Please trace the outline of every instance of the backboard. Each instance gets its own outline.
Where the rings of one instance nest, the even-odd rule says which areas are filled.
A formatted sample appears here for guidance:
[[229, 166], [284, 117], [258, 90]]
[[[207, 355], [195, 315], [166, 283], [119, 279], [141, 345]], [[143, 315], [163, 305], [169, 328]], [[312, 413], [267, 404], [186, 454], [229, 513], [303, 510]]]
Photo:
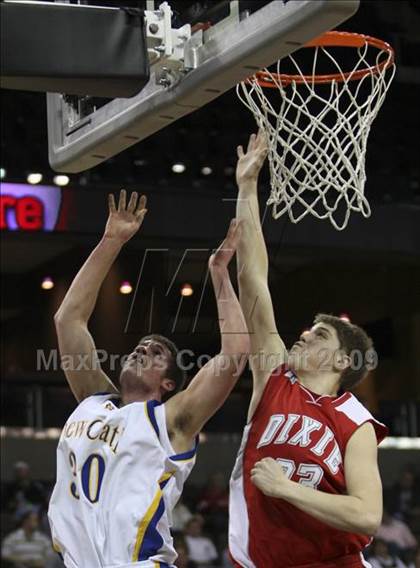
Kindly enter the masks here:
[[[67, 97], [63, 94], [47, 94], [49, 152], [50, 166], [58, 172], [76, 173], [93, 167], [160, 130], [183, 116], [193, 112], [222, 94], [249, 76], [296, 50], [303, 44], [347, 19], [357, 11], [360, 0], [299, 0], [250, 3], [235, 1], [212, 3], [227, 5], [227, 15], [215, 23], [200, 13], [202, 21], [194, 24], [180, 22], [179, 28], [171, 7], [166, 1], [156, 8], [156, 2], [147, 1], [145, 16], [146, 35], [150, 65], [150, 80], [137, 95], [126, 99], [121, 98], [100, 102], [101, 106], [80, 97]], [[248, 4], [258, 5], [254, 12], [246, 8]]]

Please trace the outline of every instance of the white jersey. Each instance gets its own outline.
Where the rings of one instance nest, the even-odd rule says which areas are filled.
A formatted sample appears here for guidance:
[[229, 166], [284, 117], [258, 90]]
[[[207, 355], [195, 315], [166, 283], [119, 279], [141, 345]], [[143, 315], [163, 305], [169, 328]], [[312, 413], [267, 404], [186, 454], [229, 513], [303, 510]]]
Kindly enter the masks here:
[[171, 445], [166, 426], [165, 405], [157, 401], [135, 402], [119, 408], [119, 396], [100, 393], [82, 401], [66, 422], [57, 447], [57, 481], [51, 498], [48, 512], [55, 549], [62, 554], [66, 568], [170, 568], [177, 557], [169, 528], [172, 523], [172, 510], [179, 498], [185, 481], [194, 465], [196, 447], [182, 454], [176, 454]]

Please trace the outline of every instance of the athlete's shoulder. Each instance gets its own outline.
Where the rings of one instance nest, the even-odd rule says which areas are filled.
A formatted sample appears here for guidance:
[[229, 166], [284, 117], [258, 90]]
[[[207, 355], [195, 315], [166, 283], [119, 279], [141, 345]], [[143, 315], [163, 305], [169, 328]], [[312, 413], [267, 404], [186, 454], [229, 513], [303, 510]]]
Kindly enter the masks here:
[[281, 402], [283, 404], [288, 398], [295, 387], [294, 386], [297, 382], [297, 378], [293, 371], [284, 364], [283, 364], [271, 373], [261, 393], [258, 398], [258, 402], [255, 402], [255, 406], [253, 412], [249, 415], [249, 419], [254, 421], [258, 418], [266, 415]]
[[335, 401], [334, 406], [336, 411], [345, 415], [349, 419], [358, 425], [362, 424], [366, 419], [373, 418], [371, 414], [367, 408], [358, 400], [356, 396], [349, 392], [345, 392]]
[[385, 438], [388, 433], [388, 428], [376, 419], [374, 417], [368, 409], [358, 400], [356, 396], [349, 392], [345, 392], [336, 402], [333, 406], [335, 408], [337, 419], [342, 422], [346, 431], [347, 431], [350, 436], [358, 427], [367, 422], [372, 423], [379, 443]]
[[292, 384], [296, 383], [298, 379], [293, 370], [288, 367], [287, 364], [282, 364], [276, 369], [272, 372], [269, 378], [269, 381], [280, 381], [284, 380]]
[[298, 379], [295, 373], [286, 364], [282, 364], [281, 366], [274, 370], [269, 378], [264, 391], [264, 396], [270, 398], [274, 392], [281, 393], [284, 397], [284, 390], [293, 390], [294, 385], [298, 385]]

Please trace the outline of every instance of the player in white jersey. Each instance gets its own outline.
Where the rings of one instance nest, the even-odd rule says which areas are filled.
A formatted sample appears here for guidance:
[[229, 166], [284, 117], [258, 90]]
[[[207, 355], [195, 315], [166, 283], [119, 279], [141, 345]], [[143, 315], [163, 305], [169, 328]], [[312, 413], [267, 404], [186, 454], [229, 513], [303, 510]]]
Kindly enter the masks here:
[[249, 339], [243, 315], [229, 277], [228, 265], [235, 252], [241, 229], [234, 219], [225, 240], [209, 261], [209, 268], [217, 298], [218, 316], [221, 323], [221, 352], [200, 369], [187, 388], [178, 392], [183, 382], [183, 373], [177, 365], [176, 346], [165, 337], [153, 335], [143, 338], [128, 358], [120, 374], [120, 393], [102, 370], [97, 362], [94, 342], [87, 327], [101, 284], [121, 248], [140, 228], [145, 214], [146, 198], [133, 193], [127, 206], [126, 193], [122, 190], [117, 209], [112, 195], [109, 202], [110, 213], [103, 238], [76, 276], [55, 318], [61, 356], [66, 356], [66, 377], [79, 404], [67, 421], [61, 435], [57, 452], [57, 482], [50, 502], [49, 515], [54, 546], [62, 554], [66, 568], [161, 568], [172, 567], [176, 557], [170, 533], [171, 513], [195, 461], [196, 439], [201, 428], [223, 403], [234, 386], [244, 367], [249, 349]]

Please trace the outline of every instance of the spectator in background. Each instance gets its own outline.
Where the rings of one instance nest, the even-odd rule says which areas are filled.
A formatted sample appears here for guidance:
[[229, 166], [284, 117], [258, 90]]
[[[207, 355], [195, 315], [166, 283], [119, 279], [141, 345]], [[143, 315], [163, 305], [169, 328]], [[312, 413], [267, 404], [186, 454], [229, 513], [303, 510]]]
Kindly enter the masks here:
[[193, 516], [191, 512], [185, 504], [183, 504], [182, 495], [178, 502], [175, 506], [172, 512], [172, 530], [176, 532], [182, 532], [186, 524]]
[[48, 538], [38, 530], [38, 514], [32, 510], [28, 510], [22, 515], [21, 519], [20, 528], [6, 536], [3, 540], [1, 554], [2, 560], [7, 562], [10, 567], [17, 568], [47, 568], [47, 564], [54, 555], [51, 544]]
[[420, 568], [420, 547], [419, 547], [415, 550], [413, 550], [408, 553], [407, 554], [406, 565], [407, 563], [407, 568]]
[[223, 472], [216, 472], [210, 477], [199, 498], [197, 510], [206, 517], [206, 526], [211, 534], [216, 538], [218, 534], [227, 533], [228, 523], [229, 493], [227, 481]]
[[376, 537], [386, 542], [389, 546], [391, 551], [394, 551], [397, 555], [401, 555], [404, 559], [407, 551], [414, 549], [417, 545], [417, 541], [407, 524], [391, 516], [385, 508], [383, 514], [382, 522], [376, 534]]
[[39, 509], [46, 501], [46, 494], [42, 485], [32, 479], [30, 467], [25, 461], [19, 461], [14, 464], [14, 480], [5, 487], [5, 509], [17, 518], [31, 506]]
[[222, 557], [222, 561], [221, 568], [232, 568], [233, 565], [232, 562], [228, 548], [226, 548], [223, 550]]
[[228, 535], [226, 534], [221, 537], [220, 542], [220, 546], [219, 550], [221, 550], [221, 568], [232, 568], [233, 565], [231, 557], [228, 546]]
[[371, 554], [369, 557], [369, 562], [372, 568], [407, 568], [400, 558], [390, 553], [389, 548], [386, 542], [380, 539], [375, 539], [371, 546]]
[[229, 504], [229, 493], [227, 484], [224, 473], [219, 471], [211, 475], [199, 498], [198, 509], [204, 513], [219, 512], [227, 512]]
[[204, 522], [201, 516], [195, 514], [187, 523], [185, 527], [185, 541], [187, 545], [190, 559], [195, 562], [198, 568], [214, 565], [215, 562], [218, 558], [218, 554], [215, 546], [211, 539], [203, 535], [202, 532]]
[[176, 564], [177, 568], [197, 568], [196, 563], [191, 560], [189, 556], [188, 548], [184, 538], [182, 536], [178, 536], [174, 538], [174, 547], [178, 555], [176, 560]]
[[410, 524], [418, 525], [420, 517], [420, 492], [418, 487], [416, 487], [416, 482], [414, 472], [410, 469], [404, 469], [401, 473], [397, 483], [385, 493], [385, 503], [387, 508], [392, 515]]

